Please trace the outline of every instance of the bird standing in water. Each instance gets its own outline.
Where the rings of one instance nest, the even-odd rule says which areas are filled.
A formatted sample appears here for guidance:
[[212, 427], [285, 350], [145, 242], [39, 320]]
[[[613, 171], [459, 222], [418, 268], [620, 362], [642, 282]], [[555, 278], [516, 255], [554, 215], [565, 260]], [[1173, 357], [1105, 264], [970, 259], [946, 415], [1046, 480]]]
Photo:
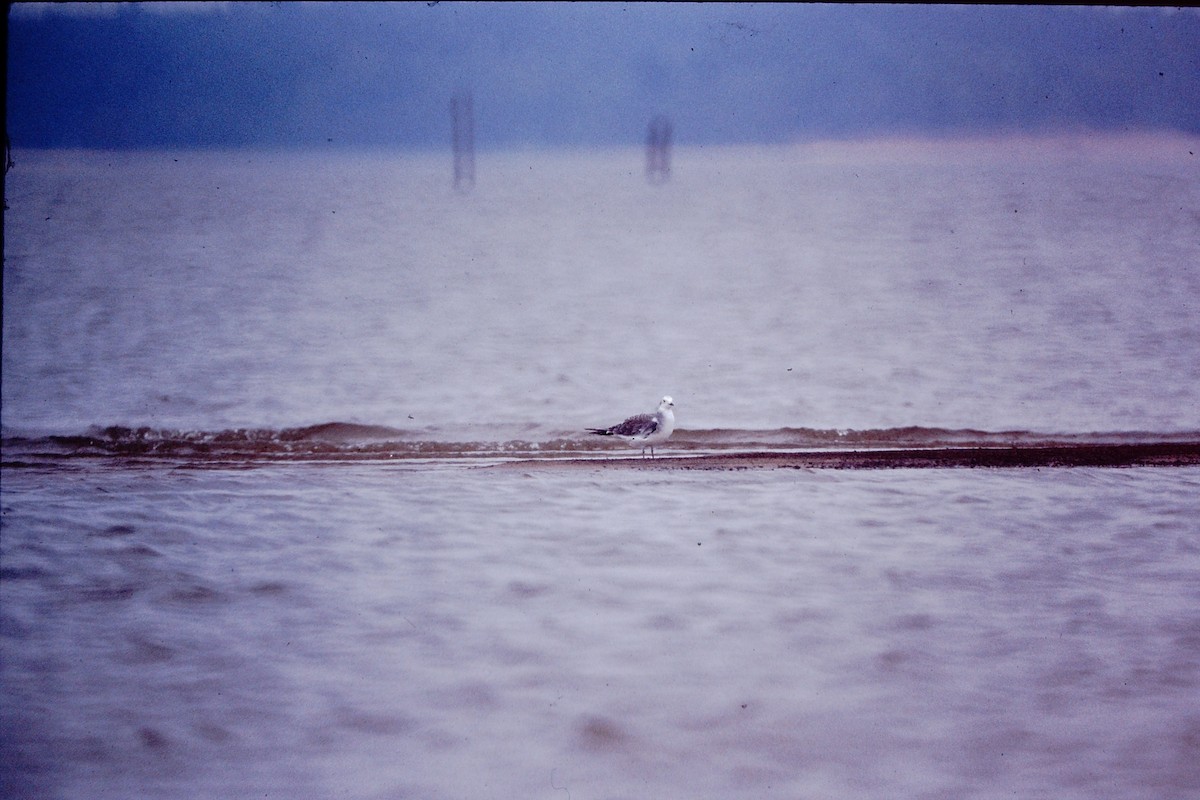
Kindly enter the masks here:
[[675, 422], [673, 409], [675, 404], [670, 396], [663, 396], [655, 413], [631, 416], [619, 424], [606, 428], [586, 428], [589, 433], [605, 436], [617, 436], [623, 438], [632, 447], [640, 447], [644, 458], [646, 449], [650, 449], [651, 457], [654, 458], [654, 446], [660, 444], [668, 439], [674, 430]]

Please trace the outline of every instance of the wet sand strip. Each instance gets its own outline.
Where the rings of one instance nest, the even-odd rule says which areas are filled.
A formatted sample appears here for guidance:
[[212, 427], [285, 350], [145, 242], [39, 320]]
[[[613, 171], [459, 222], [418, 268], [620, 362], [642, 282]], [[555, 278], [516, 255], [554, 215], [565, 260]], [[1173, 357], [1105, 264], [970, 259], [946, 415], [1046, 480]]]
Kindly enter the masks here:
[[940, 448], [797, 452], [734, 452], [693, 456], [679, 455], [648, 458], [625, 456], [611, 458], [518, 460], [499, 465], [524, 468], [561, 468], [682, 470], [813, 469], [983, 468], [1114, 467], [1174, 467], [1200, 465], [1200, 442], [1129, 444]]

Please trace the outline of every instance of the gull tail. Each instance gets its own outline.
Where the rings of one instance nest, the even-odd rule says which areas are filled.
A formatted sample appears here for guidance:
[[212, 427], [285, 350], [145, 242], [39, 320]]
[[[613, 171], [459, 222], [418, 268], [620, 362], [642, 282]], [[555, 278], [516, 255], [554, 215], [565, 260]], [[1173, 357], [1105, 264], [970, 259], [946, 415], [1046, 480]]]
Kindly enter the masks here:
[[592, 434], [598, 435], [609, 436], [613, 435], [611, 429], [603, 429], [587, 428], [586, 431]]

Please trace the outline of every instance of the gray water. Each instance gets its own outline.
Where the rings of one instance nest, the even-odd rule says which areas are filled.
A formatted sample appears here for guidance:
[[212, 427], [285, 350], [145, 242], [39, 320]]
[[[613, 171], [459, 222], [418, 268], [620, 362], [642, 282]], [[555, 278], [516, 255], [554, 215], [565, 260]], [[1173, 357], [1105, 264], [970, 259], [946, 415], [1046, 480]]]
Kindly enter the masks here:
[[1200, 469], [683, 473], [625, 473], [295, 464], [234, 470], [130, 468], [18, 469], [4, 474], [3, 599], [5, 796], [120, 798], [698, 797], [1186, 798], [1200, 786]]
[[481, 154], [475, 192], [454, 193], [446, 157], [396, 154], [18, 152], [6, 185], [0, 574], [0, 796], [44, 798], [642, 798], [1187, 798], [1200, 785], [1200, 468], [640, 471], [561, 465], [546, 452], [615, 455], [581, 432], [675, 397], [679, 431], [663, 450], [856, 445], [1200, 440], [1200, 176], [1193, 139], [1132, 137], [678, 150], [668, 184], [647, 185], [638, 152]]
[[663, 394], [675, 396], [681, 428], [888, 428], [908, 426], [1061, 432], [1200, 431], [1200, 157], [1200, 139], [1155, 139], [909, 143], [680, 150], [668, 184], [648, 185], [638, 151], [481, 155], [477, 189], [466, 197], [451, 190], [447, 157], [381, 154], [19, 152], [7, 182], [3, 401], [6, 432], [77, 433], [92, 425], [214, 430], [348, 422], [430, 430], [434, 438], [464, 435], [466, 425], [545, 438], [652, 409]]

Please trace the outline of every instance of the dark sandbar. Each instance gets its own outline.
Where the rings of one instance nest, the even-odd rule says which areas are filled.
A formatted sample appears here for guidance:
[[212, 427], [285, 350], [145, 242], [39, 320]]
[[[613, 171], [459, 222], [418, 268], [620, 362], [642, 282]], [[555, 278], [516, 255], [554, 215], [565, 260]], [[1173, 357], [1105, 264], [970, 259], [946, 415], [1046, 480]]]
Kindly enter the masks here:
[[661, 455], [653, 459], [636, 456], [605, 458], [524, 460], [508, 462], [500, 466], [554, 468], [573, 467], [599, 469], [705, 470], [790, 469], [994, 468], [1183, 466], [1200, 465], [1200, 442], [1190, 443], [1157, 443], [1137, 444], [940, 448], [797, 452], [736, 452], [696, 455]]

